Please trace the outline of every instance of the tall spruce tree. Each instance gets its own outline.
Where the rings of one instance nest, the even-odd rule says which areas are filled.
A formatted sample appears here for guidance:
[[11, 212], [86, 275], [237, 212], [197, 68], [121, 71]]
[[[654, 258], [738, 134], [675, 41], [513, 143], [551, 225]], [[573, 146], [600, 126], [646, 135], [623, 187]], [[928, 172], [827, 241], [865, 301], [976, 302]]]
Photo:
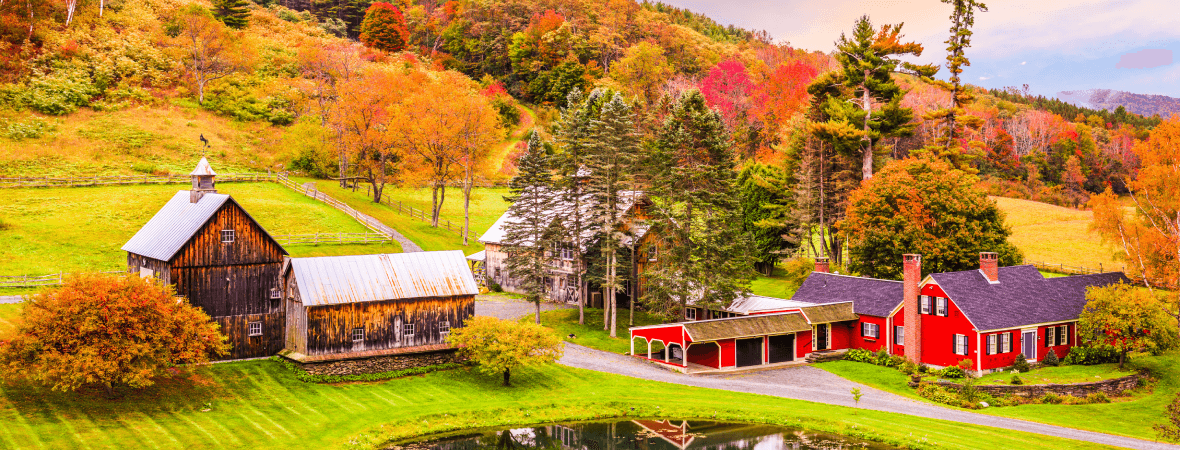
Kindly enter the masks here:
[[582, 177], [589, 145], [591, 144], [591, 120], [596, 114], [598, 100], [601, 93], [595, 90], [588, 98], [580, 89], [574, 88], [567, 97], [566, 107], [562, 112], [556, 128], [556, 140], [562, 150], [555, 158], [554, 164], [557, 170], [556, 186], [563, 197], [563, 202], [569, 209], [567, 216], [563, 221], [565, 225], [564, 236], [575, 247], [574, 269], [578, 292], [579, 324], [584, 324], [584, 312], [587, 296], [585, 248], [585, 234], [588, 224], [583, 212], [584, 195]]
[[231, 28], [238, 29], [244, 28], [248, 23], [249, 13], [247, 0], [213, 0], [213, 13], [216, 18], [221, 21], [227, 26]]
[[732, 301], [749, 293], [749, 283], [754, 278], [753, 259], [749, 254], [750, 240], [742, 228], [735, 185], [735, 160], [726, 130], [718, 113], [710, 109], [699, 91], [689, 90], [677, 99], [659, 130], [644, 166], [650, 189], [652, 230], [648, 233], [655, 237], [657, 248], [656, 260], [644, 274], [645, 283], [642, 301], [650, 311], [668, 318], [682, 317], [690, 299], [699, 307], [715, 308], [728, 306]]
[[923, 119], [929, 121], [942, 122], [941, 133], [932, 144], [914, 153], [918, 156], [929, 154], [945, 158], [960, 169], [974, 171], [970, 166], [970, 161], [978, 158], [984, 154], [984, 144], [977, 140], [968, 142], [965, 149], [963, 145], [963, 136], [968, 129], [978, 130], [983, 124], [983, 120], [976, 116], [965, 115], [963, 108], [975, 100], [970, 89], [965, 89], [960, 78], [964, 66], [970, 66], [970, 62], [965, 53], [966, 48], [970, 47], [975, 11], [987, 12], [987, 6], [975, 0], [940, 0], [944, 3], [952, 5], [950, 36], [946, 42], [947, 46], [946, 66], [949, 70], [949, 82], [938, 80], [934, 83], [951, 92], [951, 106], [933, 110], [924, 115]]
[[505, 222], [505, 244], [508, 255], [507, 268], [510, 275], [516, 281], [517, 287], [524, 291], [526, 299], [536, 304], [536, 323], [540, 324], [540, 302], [546, 291], [546, 279], [550, 274], [548, 251], [556, 233], [554, 229], [555, 218], [554, 209], [557, 200], [553, 184], [551, 162], [540, 140], [538, 133], [534, 131], [530, 136], [526, 150], [518, 161], [518, 174], [509, 182], [509, 195], [503, 198], [512, 204], [507, 211], [513, 219]]
[[904, 93], [893, 79], [892, 73], [908, 73], [927, 79], [939, 70], [935, 65], [916, 65], [896, 58], [906, 55], [920, 56], [924, 48], [918, 43], [902, 43], [901, 24], [884, 26], [877, 32], [867, 16], [862, 16], [856, 23], [851, 36], [842, 35], [836, 43], [837, 50], [835, 57], [842, 65], [842, 70], [829, 72], [816, 78], [808, 89], [809, 93], [819, 100], [829, 120], [814, 124], [811, 129], [813, 134], [832, 143], [839, 152], [860, 154], [862, 179], [870, 179], [874, 171], [875, 144], [885, 138], [910, 135], [916, 125], [912, 123], [912, 110], [900, 106]]
[[798, 249], [800, 243], [799, 220], [794, 214], [793, 192], [790, 191], [792, 184], [782, 169], [752, 161], [741, 170], [736, 181], [738, 187], [740, 214], [745, 231], [751, 236], [753, 245], [752, 249], [756, 270], [766, 276], [772, 275], [773, 269], [786, 250]]
[[620, 94], [615, 93], [601, 106], [597, 119], [592, 121], [592, 139], [587, 156], [585, 191], [590, 200], [589, 218], [597, 238], [598, 251], [596, 260], [591, 263], [601, 268], [596, 279], [604, 294], [604, 328], [610, 330], [610, 337], [616, 337], [617, 313], [617, 293], [625, 287], [628, 277], [619, 275], [620, 248], [625, 237], [620, 227], [623, 217], [622, 205], [637, 200], [634, 172], [640, 151], [632, 110]]

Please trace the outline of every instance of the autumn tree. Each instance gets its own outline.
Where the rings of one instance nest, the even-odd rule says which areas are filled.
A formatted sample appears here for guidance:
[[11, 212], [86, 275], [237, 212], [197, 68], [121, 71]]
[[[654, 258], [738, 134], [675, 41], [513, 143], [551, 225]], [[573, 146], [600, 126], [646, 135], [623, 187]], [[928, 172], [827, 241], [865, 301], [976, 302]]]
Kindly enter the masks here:
[[628, 277], [620, 275], [619, 251], [625, 236], [620, 228], [622, 224], [623, 204], [634, 203], [638, 198], [635, 172], [640, 152], [639, 140], [635, 129], [634, 116], [631, 108], [617, 92], [602, 103], [598, 119], [592, 122], [592, 137], [587, 158], [585, 187], [586, 193], [591, 200], [592, 208], [588, 211], [596, 233], [599, 257], [596, 265], [602, 268], [602, 275], [596, 280], [604, 293], [605, 307], [604, 327], [610, 330], [610, 337], [616, 337], [617, 313], [617, 293], [625, 288]]
[[213, 13], [215, 17], [229, 27], [235, 29], [239, 29], [243, 28], [248, 24], [249, 14], [248, 5], [250, 4], [245, 0], [212, 0], [213, 6]]
[[366, 12], [360, 28], [359, 40], [364, 44], [369, 47], [389, 52], [398, 52], [405, 48], [409, 33], [406, 27], [406, 22], [401, 10], [392, 4], [385, 2], [375, 2], [370, 5]]
[[904, 93], [892, 77], [893, 73], [906, 73], [927, 78], [937, 72], [937, 67], [930, 65], [917, 65], [897, 59], [907, 55], [920, 56], [924, 48], [918, 43], [902, 43], [901, 24], [884, 26], [877, 32], [867, 16], [862, 16], [857, 22], [851, 36], [842, 35], [836, 43], [837, 51], [836, 58], [842, 66], [841, 70], [826, 73], [815, 79], [808, 91], [815, 97], [828, 120], [814, 125], [811, 133], [834, 144], [839, 151], [860, 154], [862, 178], [868, 180], [873, 176], [874, 166], [875, 144], [885, 138], [909, 135], [914, 127], [911, 110], [900, 105]]
[[976, 177], [956, 169], [942, 160], [909, 158], [888, 163], [880, 173], [851, 194], [846, 215], [840, 230], [848, 241], [851, 271], [865, 276], [889, 279], [900, 279], [902, 274], [902, 254], [913, 253], [923, 254], [923, 270], [928, 273], [959, 271], [978, 268], [978, 255], [982, 252], [997, 252], [1001, 266], [1020, 264], [1024, 258], [1021, 252], [1008, 241], [1011, 231], [1004, 223], [1004, 214], [984, 192], [975, 187]]
[[[1126, 213], [1122, 203], [1109, 187], [1104, 193], [1091, 196], [1089, 206], [1095, 214], [1090, 228], [1099, 233], [1105, 241], [1113, 243], [1121, 250], [1121, 255], [1128, 263], [1129, 275], [1153, 290], [1169, 283], [1173, 289], [1180, 286], [1180, 185], [1177, 181], [1180, 176], [1180, 118], [1174, 117], [1153, 129], [1148, 139], [1135, 145], [1133, 151], [1141, 162], [1137, 176], [1127, 184], [1136, 214], [1130, 216]], [[1175, 290], [1167, 310], [1180, 322], [1180, 290]]]
[[1159, 353], [1176, 347], [1178, 336], [1177, 325], [1165, 310], [1165, 301], [1156, 293], [1124, 283], [1114, 285], [1087, 288], [1087, 303], [1078, 320], [1078, 336], [1095, 336], [1096, 344], [1112, 348], [1119, 352], [1119, 369], [1123, 367], [1128, 351], [1143, 350]]
[[339, 84], [336, 88], [338, 99], [332, 107], [330, 122], [332, 127], [338, 131], [342, 147], [347, 154], [356, 178], [363, 180], [372, 186], [373, 202], [380, 203], [385, 185], [396, 180], [401, 168], [399, 164], [403, 158], [398, 139], [391, 127], [399, 125], [404, 118], [399, 116], [397, 108], [404, 92], [409, 89], [410, 77], [397, 71], [376, 67], [372, 67], [353, 78]]
[[[340, 128], [341, 122], [335, 122], [330, 120], [340, 98], [337, 91], [338, 86], [360, 74], [363, 62], [360, 56], [360, 47], [354, 43], [344, 44], [336, 44], [318, 46], [309, 46], [301, 48], [299, 59], [303, 79], [309, 81], [302, 89], [305, 96], [311, 97], [314, 101], [321, 126], [330, 127], [337, 137], [342, 136], [344, 131]], [[336, 164], [340, 187], [347, 187], [349, 169], [349, 153], [343, 145], [343, 139], [332, 139], [337, 159]]]
[[181, 30], [177, 40], [182, 51], [187, 75], [192, 78], [198, 93], [198, 103], [203, 105], [205, 89], [209, 82], [228, 76], [238, 70], [238, 63], [235, 59], [229, 46], [230, 37], [222, 25], [205, 9], [197, 5], [190, 5], [183, 10], [180, 16]]
[[60, 287], [49, 288], [31, 296], [22, 306], [21, 319], [8, 337], [0, 338], [0, 376], [6, 379], [26, 379], [63, 391], [74, 391], [84, 387], [99, 387], [111, 396], [116, 388], [125, 387], [137, 389], [153, 385], [156, 379], [179, 367], [208, 362], [211, 356], [227, 354], [229, 348], [217, 325], [201, 310], [177, 299], [174, 290], [151, 279], [129, 275], [117, 276], [84, 275], [69, 279]]
[[734, 300], [748, 294], [750, 282], [755, 276], [748, 237], [742, 228], [735, 185], [736, 163], [725, 128], [718, 113], [708, 107], [699, 91], [691, 90], [677, 99], [660, 128], [644, 162], [646, 182], [650, 185], [652, 234], [658, 250], [657, 259], [644, 274], [645, 284], [641, 301], [654, 313], [668, 318], [683, 317], [682, 312], [691, 299], [698, 306], [715, 308], [728, 306]]
[[503, 198], [510, 203], [507, 213], [512, 219], [504, 223], [504, 242], [508, 255], [506, 263], [508, 272], [527, 300], [536, 304], [536, 323], [540, 324], [540, 303], [547, 290], [546, 280], [550, 273], [548, 249], [560, 230], [554, 230], [555, 211], [559, 195], [554, 191], [551, 159], [542, 144], [538, 133], [534, 131], [530, 136], [525, 152], [518, 161], [518, 174], [509, 182], [509, 194]]
[[969, 142], [967, 148], [963, 148], [964, 133], [968, 130], [978, 130], [983, 124], [979, 117], [966, 115], [964, 108], [973, 101], [974, 97], [970, 90], [964, 88], [960, 76], [965, 66], [970, 66], [970, 62], [965, 53], [966, 49], [971, 46], [971, 38], [973, 34], [974, 16], [976, 11], [987, 12], [987, 6], [975, 0], [940, 0], [944, 3], [952, 5], [950, 36], [946, 42], [947, 46], [946, 66], [950, 71], [949, 82], [933, 81], [951, 93], [951, 104], [947, 107], [931, 111], [924, 116], [925, 120], [942, 122], [942, 135], [935, 140], [934, 146], [926, 149], [930, 153], [944, 157], [960, 168], [966, 168], [970, 160], [981, 156], [983, 144], [978, 141]]
[[658, 98], [658, 90], [669, 78], [674, 73], [665, 56], [663, 47], [644, 41], [634, 45], [627, 49], [624, 56], [613, 64], [610, 75], [613, 79], [625, 86], [628, 91], [646, 105], [651, 105]]
[[537, 324], [515, 321], [502, 320], [488, 316], [475, 316], [466, 322], [464, 326], [453, 330], [447, 337], [448, 343], [457, 347], [460, 355], [475, 363], [480, 371], [489, 375], [503, 374], [503, 386], [510, 386], [510, 376], [512, 371], [519, 368], [554, 363], [563, 356], [563, 344], [561, 339], [550, 329]]

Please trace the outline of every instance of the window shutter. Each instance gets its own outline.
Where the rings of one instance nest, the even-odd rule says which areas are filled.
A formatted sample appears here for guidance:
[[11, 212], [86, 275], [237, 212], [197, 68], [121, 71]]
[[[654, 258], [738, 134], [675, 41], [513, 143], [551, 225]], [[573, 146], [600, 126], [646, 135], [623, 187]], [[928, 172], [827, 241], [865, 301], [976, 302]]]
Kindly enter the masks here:
[[959, 342], [958, 335], [952, 335], [953, 339], [953, 354], [959, 355]]
[[1064, 330], [1065, 330], [1063, 339], [1064, 339], [1063, 345], [1070, 345], [1071, 328], [1072, 324], [1067, 324], [1064, 326]]

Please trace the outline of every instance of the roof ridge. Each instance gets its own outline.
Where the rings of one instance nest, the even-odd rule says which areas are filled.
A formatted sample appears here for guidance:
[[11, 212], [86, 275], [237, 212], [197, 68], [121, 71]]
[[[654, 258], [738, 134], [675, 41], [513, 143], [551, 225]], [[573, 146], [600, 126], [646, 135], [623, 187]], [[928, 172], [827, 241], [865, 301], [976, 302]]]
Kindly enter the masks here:
[[877, 278], [867, 277], [848, 275], [826, 272], [811, 272], [814, 274], [816, 273], [835, 276], [875, 281], [882, 281], [896, 283], [903, 283], [903, 281], [897, 280], [879, 279]]

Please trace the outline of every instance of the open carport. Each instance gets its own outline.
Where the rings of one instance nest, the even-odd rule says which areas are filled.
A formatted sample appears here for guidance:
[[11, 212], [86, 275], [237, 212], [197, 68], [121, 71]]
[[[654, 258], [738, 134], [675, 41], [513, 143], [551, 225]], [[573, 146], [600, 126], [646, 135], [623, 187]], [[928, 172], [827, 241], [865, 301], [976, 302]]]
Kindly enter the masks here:
[[[631, 355], [668, 365], [683, 372], [703, 372], [745, 368], [773, 364], [794, 362], [796, 353], [795, 333], [808, 333], [813, 329], [801, 312], [789, 312], [647, 326], [630, 329], [632, 350]], [[668, 350], [657, 353], [651, 351], [653, 342], [661, 344]], [[647, 348], [636, 348], [636, 338], [647, 344]]]

